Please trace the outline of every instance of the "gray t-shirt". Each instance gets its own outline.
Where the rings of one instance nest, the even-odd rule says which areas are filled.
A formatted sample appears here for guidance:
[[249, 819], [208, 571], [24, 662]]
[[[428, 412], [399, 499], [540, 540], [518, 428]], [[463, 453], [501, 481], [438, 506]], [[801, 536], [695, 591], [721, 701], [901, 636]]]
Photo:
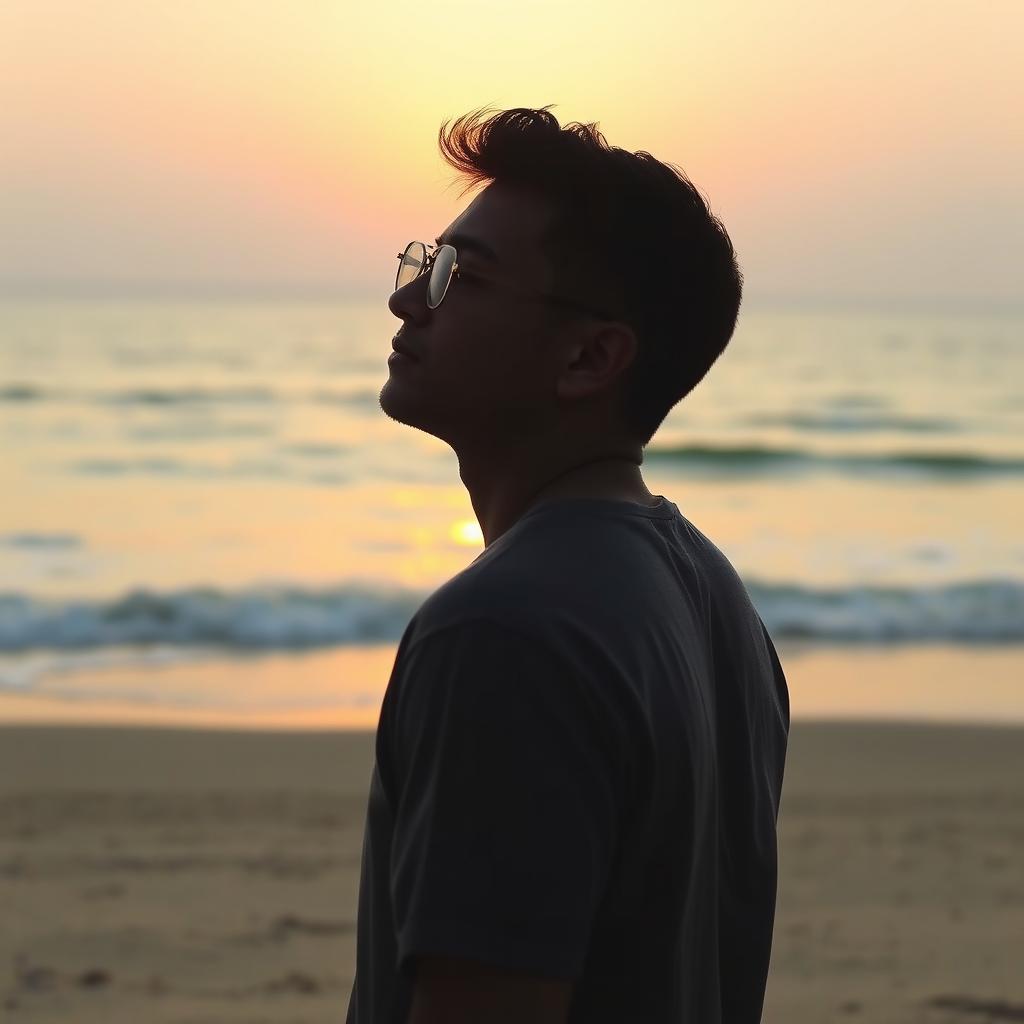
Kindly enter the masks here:
[[789, 726], [789, 690], [773, 644], [730, 561], [664, 497], [652, 508], [621, 500], [559, 499], [531, 511], [423, 603], [404, 632], [381, 708], [362, 853], [356, 971], [346, 1024], [407, 1024], [417, 953], [450, 954], [574, 982], [569, 1022], [629, 1024], [753, 1024], [760, 1020], [771, 948], [777, 881], [776, 828]]

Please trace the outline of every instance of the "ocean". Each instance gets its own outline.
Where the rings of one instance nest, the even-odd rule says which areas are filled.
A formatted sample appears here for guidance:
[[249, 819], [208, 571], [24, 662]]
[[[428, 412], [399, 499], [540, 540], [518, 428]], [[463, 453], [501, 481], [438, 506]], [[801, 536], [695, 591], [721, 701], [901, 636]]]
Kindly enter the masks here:
[[[0, 719], [373, 727], [401, 632], [426, 595], [477, 557], [483, 544], [453, 451], [444, 442], [388, 419], [377, 405], [397, 322], [381, 301], [6, 301], [0, 312]], [[732, 342], [704, 381], [673, 411], [646, 450], [643, 472], [650, 491], [665, 495], [733, 561], [784, 658], [794, 715], [1024, 720], [1024, 316], [743, 310]]]

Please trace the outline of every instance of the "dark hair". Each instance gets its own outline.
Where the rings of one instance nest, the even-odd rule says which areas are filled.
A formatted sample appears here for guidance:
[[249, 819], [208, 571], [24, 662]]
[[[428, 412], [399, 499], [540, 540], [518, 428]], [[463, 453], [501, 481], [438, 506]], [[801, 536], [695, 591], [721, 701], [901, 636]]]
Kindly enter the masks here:
[[[463, 191], [492, 181], [525, 187], [550, 201], [557, 214], [544, 242], [554, 270], [555, 291], [587, 303], [632, 326], [639, 342], [636, 358], [623, 374], [620, 410], [626, 430], [645, 446], [671, 409], [704, 377], [733, 335], [741, 301], [743, 280], [728, 233], [684, 172], [644, 151], [633, 152], [609, 146], [596, 124], [570, 123], [563, 128], [546, 108], [510, 108], [485, 119], [486, 109], [470, 112], [439, 130], [439, 147], [446, 162], [470, 179]], [[552, 307], [555, 320], [568, 315]]]

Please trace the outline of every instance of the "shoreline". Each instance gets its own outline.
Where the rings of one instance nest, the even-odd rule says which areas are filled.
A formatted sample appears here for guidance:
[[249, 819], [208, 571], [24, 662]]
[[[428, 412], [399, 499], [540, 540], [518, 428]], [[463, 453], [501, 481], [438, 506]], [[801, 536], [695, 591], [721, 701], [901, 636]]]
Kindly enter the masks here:
[[[302, 739], [333, 739], [349, 737], [374, 737], [377, 731], [375, 726], [341, 725], [291, 727], [287, 725], [245, 724], [236, 725], [204, 722], [120, 721], [90, 720], [78, 721], [25, 720], [0, 720], [0, 735], [33, 732], [109, 732], [113, 734], [144, 732], [151, 735], [165, 733], [171, 736], [197, 734], [228, 737], [245, 736], [271, 738], [276, 737]], [[898, 730], [1002, 731], [1024, 733], [1024, 721], [990, 719], [986, 718], [959, 720], [910, 716], [906, 717], [824, 715], [793, 717], [790, 731], [823, 728]]]
[[[188, 727], [239, 730], [309, 732], [376, 729], [380, 706], [393, 667], [397, 646], [390, 644], [306, 652], [139, 667], [131, 665], [92, 669], [42, 680], [38, 687], [0, 690], [0, 726], [17, 723]], [[1024, 645], [947, 645], [826, 647], [810, 644], [782, 643], [777, 648], [789, 684], [791, 720], [896, 721], [977, 724], [1024, 724]]]

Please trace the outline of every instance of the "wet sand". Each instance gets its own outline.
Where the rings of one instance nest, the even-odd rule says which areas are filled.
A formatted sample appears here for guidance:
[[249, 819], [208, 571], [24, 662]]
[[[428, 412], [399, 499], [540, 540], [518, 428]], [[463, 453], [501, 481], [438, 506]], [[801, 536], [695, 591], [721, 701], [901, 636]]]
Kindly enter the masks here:
[[[0, 730], [0, 1014], [6, 1020], [99, 1022], [340, 1021], [347, 1005], [354, 967], [356, 902], [366, 795], [373, 759], [373, 732], [257, 732], [131, 727], [8, 726]], [[870, 1021], [888, 1024], [1024, 1019], [1024, 728], [798, 720], [794, 722], [780, 824], [781, 878], [764, 1022]]]
[[[123, 725], [323, 730], [374, 729], [396, 654], [395, 643], [290, 653], [270, 653], [242, 658], [208, 654], [194, 662], [78, 668], [73, 673], [53, 673], [30, 686], [0, 689], [0, 728], [5, 724]], [[1024, 727], [1024, 696], [1019, 682], [1024, 675], [1024, 649], [1016, 645], [818, 645], [787, 640], [777, 648], [788, 680], [794, 719], [868, 718], [886, 720], [919, 720], [985, 724], [1014, 722]]]

